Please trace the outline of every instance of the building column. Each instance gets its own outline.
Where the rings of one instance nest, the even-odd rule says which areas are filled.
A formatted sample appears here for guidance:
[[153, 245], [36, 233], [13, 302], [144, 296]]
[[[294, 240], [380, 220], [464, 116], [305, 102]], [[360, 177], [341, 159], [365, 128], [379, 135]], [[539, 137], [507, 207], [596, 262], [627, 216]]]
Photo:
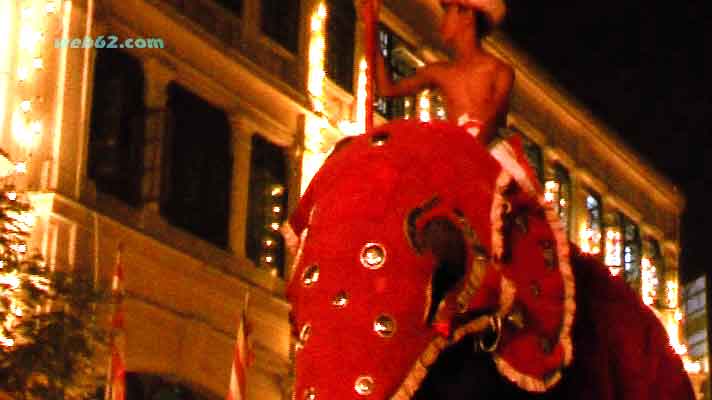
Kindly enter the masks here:
[[175, 71], [155, 58], [151, 58], [144, 62], [145, 80], [145, 102], [146, 110], [143, 159], [143, 175], [141, 181], [141, 194], [144, 212], [158, 213], [160, 204], [162, 157], [168, 126], [168, 102], [167, 86], [175, 77]]
[[246, 258], [246, 249], [245, 249], [248, 208], [250, 169], [252, 152], [252, 137], [255, 131], [243, 115], [230, 115], [232, 134], [233, 168], [230, 202], [229, 246], [233, 253], [240, 258]]

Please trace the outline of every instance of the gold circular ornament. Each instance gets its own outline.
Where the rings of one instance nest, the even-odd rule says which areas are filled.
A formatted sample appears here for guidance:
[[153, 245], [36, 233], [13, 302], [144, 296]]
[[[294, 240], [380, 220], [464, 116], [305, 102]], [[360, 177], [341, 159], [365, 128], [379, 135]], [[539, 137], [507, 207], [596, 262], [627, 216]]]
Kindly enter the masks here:
[[371, 145], [376, 147], [380, 147], [385, 145], [388, 141], [390, 137], [389, 133], [383, 132], [381, 133], [377, 133], [371, 136]]
[[349, 301], [349, 294], [344, 291], [339, 291], [334, 297], [332, 301], [332, 303], [335, 307], [340, 308], [345, 308]]
[[315, 284], [319, 279], [320, 271], [318, 265], [314, 264], [307, 267], [304, 271], [302, 276], [302, 280], [305, 287], [309, 287]]
[[356, 393], [362, 396], [367, 396], [372, 394], [375, 384], [373, 378], [369, 376], [361, 376], [356, 379], [354, 388], [355, 388]]
[[304, 346], [310, 337], [311, 333], [311, 324], [307, 323], [306, 324], [305, 323], [300, 331], [299, 338], [299, 339], [302, 345], [303, 346]]
[[389, 338], [393, 336], [396, 330], [396, 322], [391, 316], [383, 314], [378, 317], [374, 320], [373, 329], [375, 333], [384, 338]]
[[380, 244], [376, 243], [367, 243], [363, 248], [361, 252], [360, 259], [363, 266], [369, 269], [375, 270], [379, 269], [383, 267], [386, 261], [386, 251], [384, 246]]
[[316, 389], [312, 387], [305, 389], [303, 399], [306, 400], [316, 400], [317, 398], [317, 396]]

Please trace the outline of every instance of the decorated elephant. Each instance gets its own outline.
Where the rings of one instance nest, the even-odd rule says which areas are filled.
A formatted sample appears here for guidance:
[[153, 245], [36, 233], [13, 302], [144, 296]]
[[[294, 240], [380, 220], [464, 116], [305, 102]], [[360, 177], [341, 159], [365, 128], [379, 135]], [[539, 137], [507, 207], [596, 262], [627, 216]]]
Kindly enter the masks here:
[[598, 260], [581, 254], [570, 244], [553, 208], [546, 202], [516, 139], [502, 141], [488, 150], [462, 128], [443, 122], [397, 121], [339, 143], [310, 184], [283, 230], [295, 259], [287, 291], [296, 343], [296, 399], [463, 399], [496, 398], [645, 399], [693, 399], [692, 390], [681, 361], [668, 344], [666, 332], [653, 313], [620, 278], [613, 278]]

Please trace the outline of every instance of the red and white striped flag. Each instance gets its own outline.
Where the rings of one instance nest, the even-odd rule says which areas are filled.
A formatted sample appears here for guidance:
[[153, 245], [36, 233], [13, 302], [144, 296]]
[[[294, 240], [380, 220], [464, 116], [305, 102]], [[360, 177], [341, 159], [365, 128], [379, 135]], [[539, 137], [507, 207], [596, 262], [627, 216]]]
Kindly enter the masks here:
[[246, 297], [243, 309], [240, 314], [237, 330], [232, 367], [231, 372], [229, 389], [225, 400], [246, 400], [246, 378], [247, 368], [251, 365], [253, 357], [249, 340], [249, 329], [246, 315], [248, 298]]
[[123, 269], [121, 261], [121, 247], [117, 254], [116, 265], [112, 282], [112, 292], [114, 307], [113, 314], [111, 318], [110, 345], [110, 356], [108, 376], [108, 383], [105, 395], [105, 400], [125, 400], [125, 362], [124, 351], [125, 345], [124, 322], [123, 299], [124, 294], [123, 279]]

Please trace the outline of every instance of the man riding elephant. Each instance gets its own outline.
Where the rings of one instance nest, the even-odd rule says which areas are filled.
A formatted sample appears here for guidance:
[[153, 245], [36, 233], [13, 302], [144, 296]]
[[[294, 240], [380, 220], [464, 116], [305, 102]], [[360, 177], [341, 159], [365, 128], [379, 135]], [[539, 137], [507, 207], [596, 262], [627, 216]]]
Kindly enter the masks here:
[[668, 347], [665, 331], [651, 311], [619, 280], [613, 280], [598, 261], [581, 256], [569, 243], [554, 209], [547, 203], [516, 138], [486, 148], [504, 114], [513, 79], [512, 68], [481, 51], [476, 33], [485, 23], [492, 27], [504, 17], [504, 4], [499, 0], [447, 0], [442, 36], [457, 50], [454, 62], [421, 67], [413, 76], [394, 83], [387, 80], [382, 60], [377, 69], [381, 93], [396, 96], [434, 84], [443, 89], [452, 123], [398, 121], [341, 142], [317, 173], [283, 230], [288, 246], [295, 250], [295, 260], [287, 290], [296, 342], [296, 399], [474, 399], [500, 395], [506, 398], [647, 399], [692, 399], [692, 390], [679, 358]]

